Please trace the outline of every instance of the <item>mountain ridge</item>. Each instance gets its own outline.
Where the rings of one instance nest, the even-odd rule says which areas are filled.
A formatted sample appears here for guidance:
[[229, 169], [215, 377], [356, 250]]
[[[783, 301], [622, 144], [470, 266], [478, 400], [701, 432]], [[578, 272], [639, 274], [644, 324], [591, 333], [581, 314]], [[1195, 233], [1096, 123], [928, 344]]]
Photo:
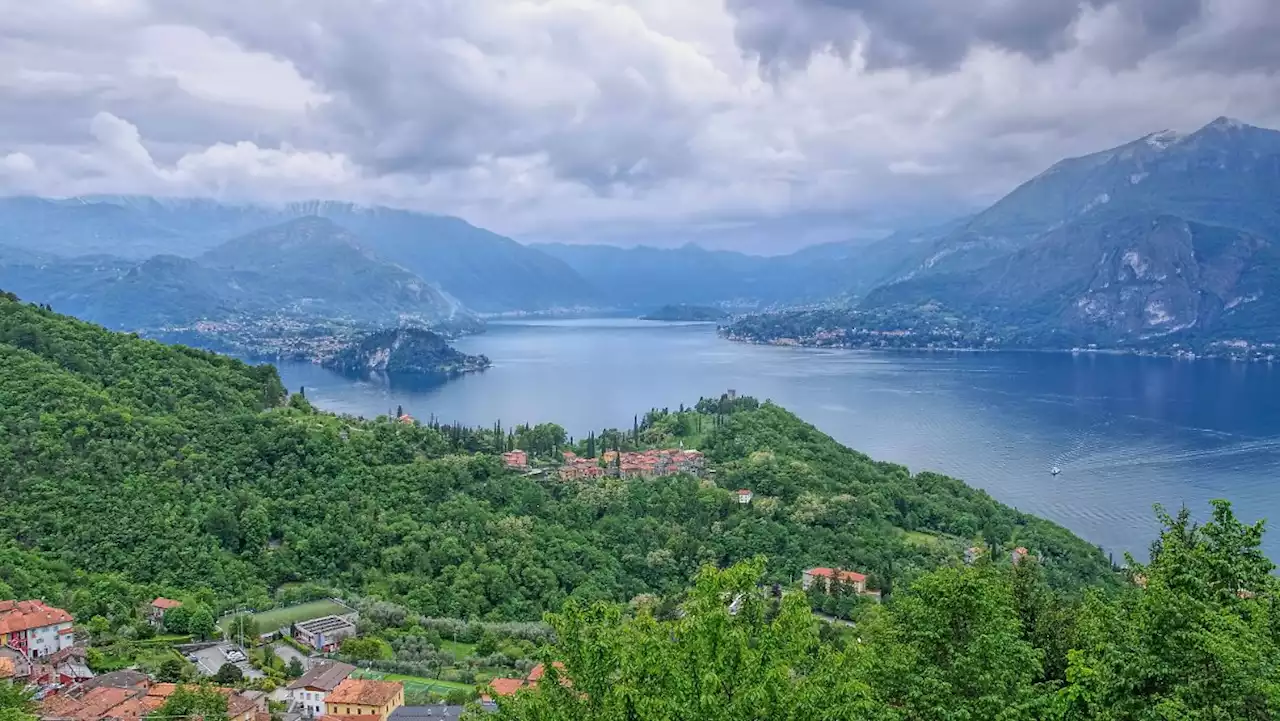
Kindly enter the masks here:
[[0, 263], [0, 280], [18, 293], [112, 328], [136, 330], [229, 317], [236, 314], [286, 314], [350, 319], [378, 323], [396, 323], [404, 316], [439, 322], [466, 312], [457, 301], [409, 271], [375, 257], [357, 237], [328, 220], [307, 216], [227, 241], [195, 258], [161, 254], [139, 261], [88, 256], [75, 259], [34, 259]]
[[469, 306], [484, 312], [579, 306], [595, 302], [594, 289], [565, 264], [530, 247], [471, 224], [461, 218], [338, 201], [321, 200], [274, 204], [234, 203], [205, 198], [134, 196], [80, 196], [57, 199], [25, 196], [0, 198], [0, 246], [66, 257], [101, 254], [137, 261], [161, 254], [195, 257], [231, 239], [304, 216], [326, 217], [361, 238], [368, 249], [437, 285]]
[[996, 323], [1064, 331], [1077, 340], [1103, 344], [1142, 342], [1166, 336], [1222, 340], [1238, 329], [1248, 329], [1252, 340], [1272, 340], [1280, 326], [1269, 326], [1257, 316], [1274, 311], [1269, 297], [1280, 294], [1280, 204], [1280, 132], [1222, 117], [1185, 136], [1166, 130], [1096, 153], [1062, 160], [1018, 187], [954, 231], [928, 243], [912, 268], [871, 290], [859, 305], [864, 308], [915, 307], [933, 303]]

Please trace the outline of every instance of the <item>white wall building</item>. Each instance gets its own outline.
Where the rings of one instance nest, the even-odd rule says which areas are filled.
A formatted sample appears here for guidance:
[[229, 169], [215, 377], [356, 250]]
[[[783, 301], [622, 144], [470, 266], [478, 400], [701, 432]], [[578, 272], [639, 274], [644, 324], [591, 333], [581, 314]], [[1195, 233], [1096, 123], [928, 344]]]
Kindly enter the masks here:
[[73, 619], [67, 611], [49, 606], [38, 600], [19, 601], [3, 600], [0, 604], [0, 644], [19, 651], [28, 659], [38, 659], [72, 646], [74, 642]]
[[325, 715], [325, 698], [356, 669], [353, 665], [334, 661], [322, 661], [313, 666], [306, 674], [289, 684], [287, 690], [290, 712], [300, 714], [305, 717], [318, 717]]

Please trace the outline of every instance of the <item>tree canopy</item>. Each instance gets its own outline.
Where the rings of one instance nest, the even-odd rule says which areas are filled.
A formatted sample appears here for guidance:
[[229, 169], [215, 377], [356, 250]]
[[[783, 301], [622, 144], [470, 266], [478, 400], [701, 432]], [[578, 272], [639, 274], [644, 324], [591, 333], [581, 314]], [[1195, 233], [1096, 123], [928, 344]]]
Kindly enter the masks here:
[[[186, 611], [170, 611], [165, 626], [201, 637], [214, 635], [213, 616], [238, 602], [264, 609], [285, 585], [307, 582], [398, 602], [423, 615], [530, 621], [572, 599], [624, 601], [639, 595], [678, 593], [705, 563], [723, 566], [764, 554], [770, 582], [790, 583], [807, 566], [837, 566], [865, 571], [885, 593], [931, 569], [954, 562], [975, 537], [1028, 546], [1042, 557], [1051, 586], [1068, 590], [1110, 581], [1112, 571], [1102, 553], [1055, 524], [1017, 512], [956, 480], [873, 460], [840, 444], [776, 405], [747, 398], [705, 398], [690, 409], [650, 411], [625, 432], [606, 429], [587, 438], [602, 449], [684, 445], [701, 448], [716, 471], [715, 481], [688, 475], [567, 482], [505, 470], [497, 451], [516, 445], [546, 459], [568, 444], [563, 428], [552, 423], [505, 429], [359, 419], [318, 412], [296, 394], [288, 401], [274, 369], [112, 332], [30, 305], [0, 299], [0, 429], [7, 439], [0, 452], [0, 556], [8, 570], [0, 577], [12, 595], [37, 595], [63, 604], [80, 617], [101, 615], [116, 622], [159, 593], [200, 595]], [[749, 507], [736, 503], [735, 489], [753, 488], [757, 498]]]
[[530, 720], [804, 719], [1141, 721], [1275, 718], [1280, 711], [1280, 628], [1273, 623], [1276, 581], [1259, 549], [1261, 526], [1240, 525], [1226, 503], [1217, 503], [1213, 521], [1197, 528], [1186, 514], [1160, 516], [1165, 526], [1148, 565], [1132, 565], [1137, 584], [1072, 599], [1048, 587], [1040, 564], [1032, 558], [1013, 566], [987, 562], [926, 572], [854, 628], [820, 623], [798, 591], [776, 597], [764, 583], [764, 560], [744, 562], [721, 572], [708, 566], [672, 614], [660, 615], [658, 603], [631, 610], [615, 604], [571, 602], [547, 618], [557, 632], [545, 677], [537, 686], [500, 700], [497, 719]]

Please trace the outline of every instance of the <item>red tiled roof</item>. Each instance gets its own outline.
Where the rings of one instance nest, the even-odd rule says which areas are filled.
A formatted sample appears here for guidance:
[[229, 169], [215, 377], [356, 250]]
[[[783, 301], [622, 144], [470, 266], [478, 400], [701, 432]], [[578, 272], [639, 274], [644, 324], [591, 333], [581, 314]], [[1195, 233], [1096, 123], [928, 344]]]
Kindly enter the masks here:
[[153, 608], [162, 609], [166, 610], [182, 606], [182, 602], [175, 600], [162, 597], [158, 597], [151, 604]]
[[37, 600], [25, 601], [0, 601], [0, 633], [10, 633], [29, 630], [72, 621], [72, 616], [65, 610], [48, 606]]
[[838, 572], [834, 569], [826, 567], [809, 568], [805, 573], [814, 576], [829, 578], [836, 578], [838, 573], [839, 580], [847, 582], [863, 582], [867, 579], [865, 575], [850, 571], [840, 571]]
[[753, 492], [747, 489], [740, 489], [735, 492], [739, 495], [749, 495]]
[[342, 681], [325, 700], [327, 704], [346, 704], [376, 706], [380, 707], [394, 699], [403, 689], [403, 684], [396, 682], [348, 678]]
[[93, 689], [80, 699], [82, 707], [74, 716], [78, 721], [91, 721], [101, 718], [111, 710], [136, 694], [136, 690], [107, 687], [99, 687]]
[[[536, 684], [545, 675], [545, 665], [540, 663], [531, 670], [527, 680], [532, 684]], [[563, 672], [565, 668], [564, 663], [557, 661], [552, 664], [558, 671]]]
[[105, 717], [125, 720], [138, 719], [148, 714], [161, 704], [148, 703], [147, 697], [141, 698], [131, 698], [113, 707], [104, 713]]
[[489, 686], [495, 694], [502, 696], [509, 696], [513, 695], [521, 689], [525, 687], [525, 680], [516, 678], [496, 678], [491, 680]]
[[46, 719], [59, 718], [72, 718], [83, 709], [83, 704], [78, 700], [59, 694], [53, 694], [45, 697], [39, 704], [39, 716]]
[[1024, 547], [1018, 547], [1014, 549], [1014, 552], [1020, 555], [1026, 555], [1030, 552]]
[[158, 697], [162, 699], [166, 699], [176, 691], [177, 685], [173, 683], [156, 683], [147, 690], [147, 696]]

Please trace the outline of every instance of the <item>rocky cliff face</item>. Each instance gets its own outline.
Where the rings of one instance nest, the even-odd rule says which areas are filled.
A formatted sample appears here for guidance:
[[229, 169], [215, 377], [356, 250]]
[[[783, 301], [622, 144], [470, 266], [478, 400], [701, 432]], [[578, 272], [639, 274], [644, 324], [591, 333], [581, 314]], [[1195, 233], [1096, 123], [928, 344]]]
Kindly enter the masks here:
[[864, 307], [917, 306], [932, 302], [1010, 326], [1058, 331], [1105, 343], [1146, 340], [1176, 334], [1216, 337], [1245, 332], [1270, 341], [1280, 335], [1280, 318], [1271, 319], [1271, 297], [1280, 293], [1280, 133], [1221, 119], [1188, 136], [1163, 131], [1108, 151], [1063, 162], [1024, 185], [952, 233], [935, 241], [913, 268], [868, 295]]

